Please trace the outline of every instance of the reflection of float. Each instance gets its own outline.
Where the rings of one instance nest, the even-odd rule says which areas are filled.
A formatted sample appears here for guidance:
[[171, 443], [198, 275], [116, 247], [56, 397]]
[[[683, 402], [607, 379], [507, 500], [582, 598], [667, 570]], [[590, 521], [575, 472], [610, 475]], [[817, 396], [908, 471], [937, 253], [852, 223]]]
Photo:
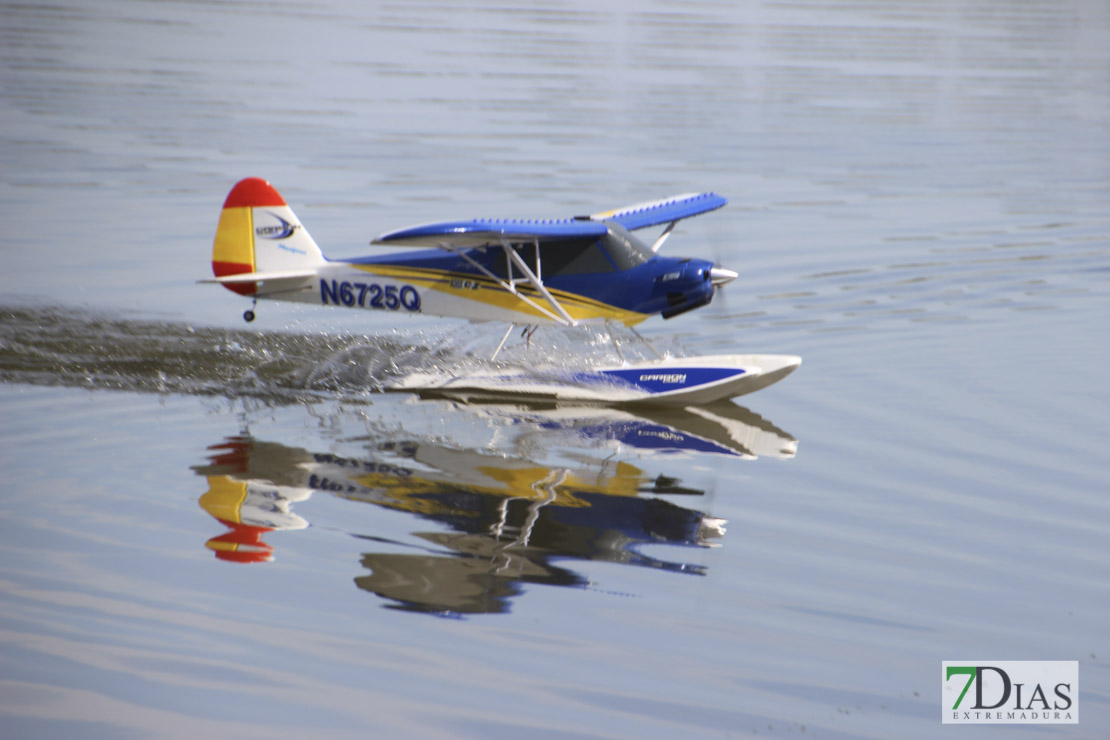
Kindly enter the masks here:
[[639, 408], [627, 410], [595, 407], [526, 408], [500, 405], [471, 405], [467, 407], [475, 413], [506, 419], [515, 424], [528, 424], [551, 445], [552, 434], [557, 442], [574, 446], [599, 443], [612, 447], [626, 446], [639, 450], [666, 453], [709, 453], [735, 455], [753, 459], [757, 457], [792, 458], [797, 453], [797, 440], [757, 414], [730, 402], [680, 408]]
[[[308, 451], [244, 437], [233, 437], [212, 448], [211, 464], [196, 469], [210, 484], [200, 504], [231, 531], [207, 542], [221, 559], [248, 562], [270, 559], [272, 548], [260, 539], [266, 531], [303, 528], [307, 522], [288, 508], [318, 491], [411, 514], [437, 525], [437, 530], [412, 532], [418, 543], [385, 543], [402, 551], [365, 553], [360, 563], [371, 572], [355, 579], [357, 586], [394, 602], [392, 608], [428, 612], [480, 613], [504, 611], [526, 583], [586, 587], [587, 580], [558, 561], [599, 560], [703, 576], [704, 566], [644, 551], [649, 544], [691, 549], [709, 547], [725, 533], [724, 521], [660, 497], [703, 495], [666, 476], [653, 477], [613, 453], [632, 446], [645, 453], [691, 451], [752, 457], [754, 449], [791, 457], [796, 445], [790, 436], [744, 409], [687, 409], [648, 419], [625, 412], [594, 409], [526, 409], [490, 406], [465, 408], [474, 414], [499, 417], [510, 434], [501, 443], [516, 450], [513, 456], [486, 449], [459, 449], [430, 439], [389, 439], [380, 434], [365, 439], [366, 451], [357, 458]], [[532, 448], [542, 441], [578, 448], [571, 466], [536, 463], [518, 450]]]

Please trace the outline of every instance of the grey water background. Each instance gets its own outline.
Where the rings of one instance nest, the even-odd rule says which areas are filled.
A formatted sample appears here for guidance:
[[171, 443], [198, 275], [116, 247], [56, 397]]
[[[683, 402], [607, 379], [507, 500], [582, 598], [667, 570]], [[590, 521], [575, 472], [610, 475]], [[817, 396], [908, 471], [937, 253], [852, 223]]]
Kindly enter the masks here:
[[[1110, 726], [1106, 365], [1110, 355], [1110, 9], [1103, 2], [801, 2], [581, 3], [0, 3], [0, 211], [3, 215], [0, 564], [0, 735], [7, 737], [410, 737], [939, 736], [941, 660], [1080, 660], [1079, 726], [978, 728], [977, 736], [1103, 737]], [[371, 392], [388, 372], [464, 358], [497, 330], [423, 318], [263, 304], [249, 329], [239, 319], [245, 300], [204, 285], [218, 208], [232, 183], [251, 174], [271, 180], [331, 257], [359, 256], [377, 233], [421, 221], [478, 216], [561, 217], [692, 190], [716, 190], [732, 200], [724, 210], [681, 224], [667, 252], [712, 257], [742, 274], [706, 309], [641, 328], [656, 343], [685, 352], [782, 352], [805, 358], [798, 373], [730, 410], [646, 420], [592, 410], [477, 408]], [[233, 458], [249, 448], [259, 481], [282, 493], [287, 529], [263, 535], [270, 562], [238, 563], [215, 557], [226, 527], [198, 503], [219, 475], [245, 475]], [[643, 423], [672, 437], [713, 427], [730, 452], [654, 452], [612, 431]], [[358, 469], [343, 492], [309, 488], [298, 476], [304, 459]], [[538, 350], [593, 357], [609, 352], [600, 334], [540, 334]]]

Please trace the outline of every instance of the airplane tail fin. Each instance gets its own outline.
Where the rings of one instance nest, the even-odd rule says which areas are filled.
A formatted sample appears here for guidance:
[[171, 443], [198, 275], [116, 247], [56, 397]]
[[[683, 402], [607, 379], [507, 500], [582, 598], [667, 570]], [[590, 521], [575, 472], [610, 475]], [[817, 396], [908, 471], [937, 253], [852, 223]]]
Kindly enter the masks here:
[[[218, 224], [213, 247], [212, 262], [213, 273], [217, 279], [241, 275], [292, 275], [313, 270], [327, 261], [321, 250], [276, 189], [260, 178], [246, 178], [237, 183], [227, 196]], [[258, 282], [241, 280], [237, 281], [220, 281], [230, 290], [243, 295], [255, 295], [258, 289]]]

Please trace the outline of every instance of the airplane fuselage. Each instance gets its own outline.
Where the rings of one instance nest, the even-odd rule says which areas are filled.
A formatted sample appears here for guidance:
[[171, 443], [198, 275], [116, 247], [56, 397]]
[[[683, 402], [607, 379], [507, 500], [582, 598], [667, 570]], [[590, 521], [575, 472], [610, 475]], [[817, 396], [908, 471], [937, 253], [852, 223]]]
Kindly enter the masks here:
[[[556, 323], [540, 310], [532, 308], [459, 256], [432, 249], [343, 261], [331, 261], [319, 268], [317, 277], [283, 298], [354, 309], [452, 316], [481, 320], [511, 321], [524, 324]], [[544, 285], [575, 320], [610, 319], [633, 325], [657, 313], [673, 314], [707, 304], [714, 293], [710, 278], [712, 263], [702, 260], [656, 256], [627, 270], [545, 276]], [[499, 251], [488, 249], [486, 255], [470, 255], [503, 280], [508, 277]], [[529, 282], [521, 280], [513, 285], [518, 292], [541, 305], [543, 300]]]

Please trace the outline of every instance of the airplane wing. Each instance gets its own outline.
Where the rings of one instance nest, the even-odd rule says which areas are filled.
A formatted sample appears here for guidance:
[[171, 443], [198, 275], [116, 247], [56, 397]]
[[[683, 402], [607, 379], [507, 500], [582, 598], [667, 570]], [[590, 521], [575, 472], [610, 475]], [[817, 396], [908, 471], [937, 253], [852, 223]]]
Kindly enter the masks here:
[[385, 246], [404, 246], [469, 248], [511, 242], [523, 242], [584, 239], [597, 239], [608, 231], [602, 222], [611, 219], [630, 231], [660, 224], [669, 224], [723, 207], [728, 200], [712, 192], [684, 194], [575, 218], [547, 220], [507, 219], [480, 219], [429, 223], [389, 232], [376, 238], [370, 244]]
[[661, 224], [668, 224], [720, 208], [727, 204], [727, 199], [712, 192], [682, 194], [659, 200], [641, 203], [590, 215], [588, 218], [593, 221], [614, 220], [627, 230], [635, 230]]
[[408, 246], [470, 248], [503, 243], [582, 239], [593, 240], [605, 235], [607, 230], [604, 224], [587, 219], [530, 220], [509, 219], [476, 219], [468, 221], [454, 221], [425, 224], [389, 232], [376, 238], [371, 244], [386, 246]]

